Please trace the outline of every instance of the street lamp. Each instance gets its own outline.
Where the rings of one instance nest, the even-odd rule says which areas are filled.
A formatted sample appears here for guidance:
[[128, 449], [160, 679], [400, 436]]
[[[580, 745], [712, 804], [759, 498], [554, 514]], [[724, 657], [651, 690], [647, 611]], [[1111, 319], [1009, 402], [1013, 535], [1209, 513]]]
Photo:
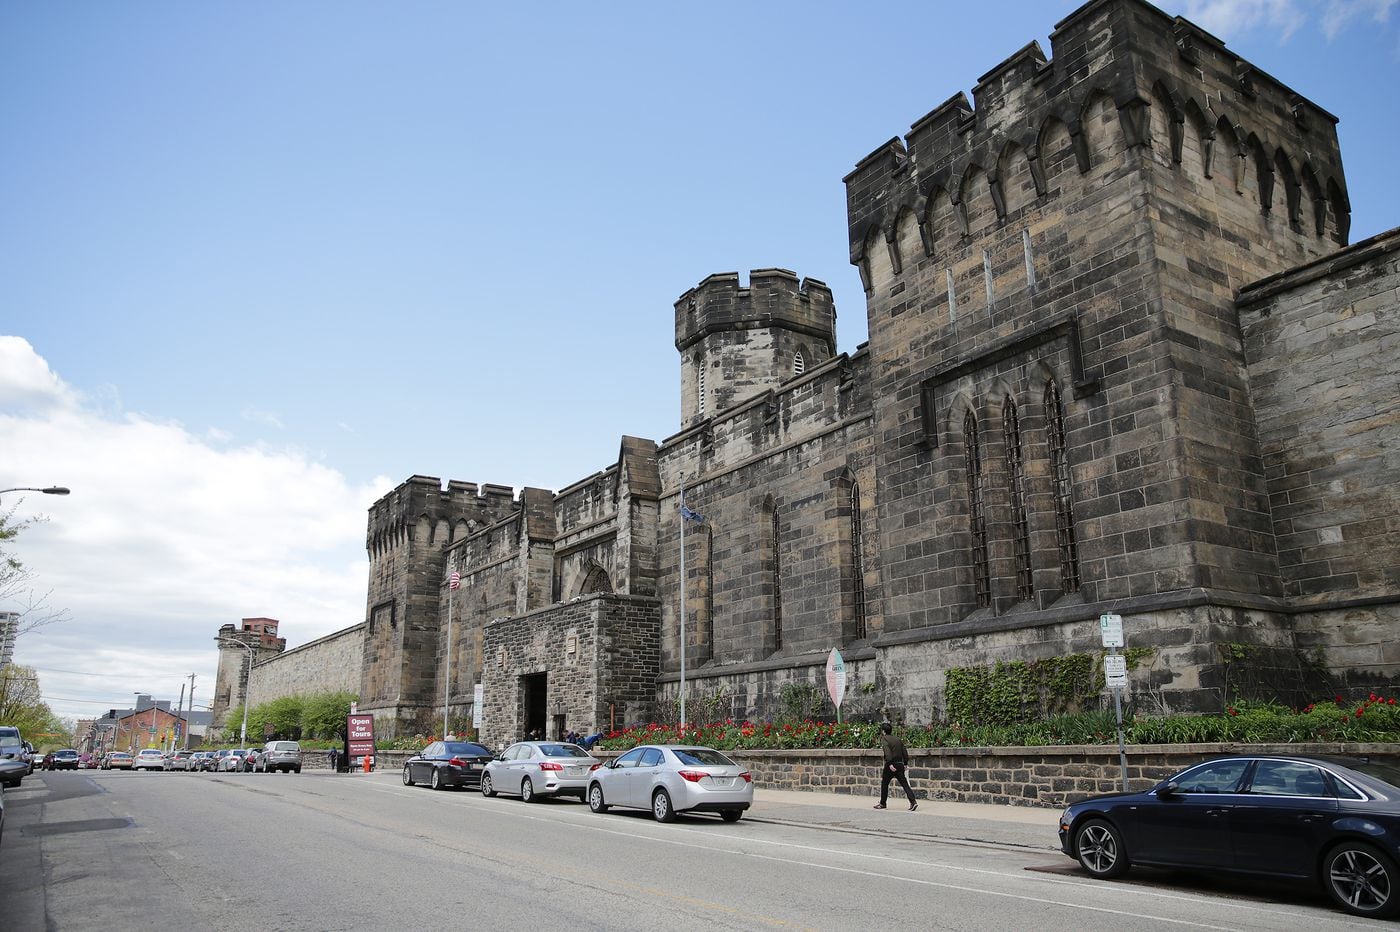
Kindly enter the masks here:
[[243, 706], [243, 718], [240, 735], [240, 747], [246, 747], [246, 739], [251, 673], [251, 668], [253, 664], [253, 646], [237, 639], [225, 637], [217, 637], [216, 640], [233, 644], [242, 647], [248, 651], [248, 662], [244, 685]]
[[0, 490], [0, 494], [4, 494], [17, 491], [33, 491], [53, 495], [70, 495], [70, 489], [63, 487], [52, 486], [43, 488], [31, 487], [17, 487]]

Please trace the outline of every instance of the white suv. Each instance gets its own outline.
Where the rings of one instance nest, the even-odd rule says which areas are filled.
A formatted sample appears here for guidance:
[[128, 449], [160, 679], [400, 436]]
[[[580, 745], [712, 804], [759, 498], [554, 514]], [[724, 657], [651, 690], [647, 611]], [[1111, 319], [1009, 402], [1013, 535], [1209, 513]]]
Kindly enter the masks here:
[[132, 770], [150, 770], [163, 771], [165, 767], [165, 759], [164, 752], [155, 748], [141, 749], [134, 759], [132, 766]]

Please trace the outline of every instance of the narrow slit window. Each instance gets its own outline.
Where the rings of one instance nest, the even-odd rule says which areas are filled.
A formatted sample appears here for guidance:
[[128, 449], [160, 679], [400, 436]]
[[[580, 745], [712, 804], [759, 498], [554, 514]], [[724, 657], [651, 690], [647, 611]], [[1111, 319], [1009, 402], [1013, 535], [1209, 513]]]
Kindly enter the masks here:
[[978, 424], [973, 412], [967, 411], [964, 420], [965, 463], [968, 499], [968, 513], [972, 547], [971, 558], [972, 563], [975, 606], [980, 609], [991, 605], [985, 516], [984, 511]]
[[859, 485], [852, 483], [850, 490], [852, 572], [853, 638], [859, 640], [866, 638], [866, 598], [864, 582], [864, 573], [863, 542]]
[[1061, 588], [1064, 593], [1077, 592], [1080, 587], [1080, 574], [1073, 512], [1072, 483], [1067, 455], [1062, 400], [1056, 383], [1052, 380], [1047, 382], [1045, 394], [1045, 414], [1054, 496], [1058, 552], [1061, 574]]
[[782, 565], [780, 544], [778, 511], [775, 505], [771, 512], [772, 570], [773, 614], [773, 650], [780, 650], [783, 645]]
[[1018, 414], [1014, 400], [1007, 397], [1003, 410], [1004, 447], [1013, 524], [1016, 591], [1018, 601], [1030, 600], [1034, 594], [1025, 485], [1025, 474]]

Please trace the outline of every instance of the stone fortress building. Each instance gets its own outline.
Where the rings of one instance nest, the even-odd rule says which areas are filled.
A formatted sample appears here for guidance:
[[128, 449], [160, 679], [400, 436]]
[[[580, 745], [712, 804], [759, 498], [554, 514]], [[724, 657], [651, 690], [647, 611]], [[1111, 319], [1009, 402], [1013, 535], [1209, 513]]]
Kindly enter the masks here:
[[[496, 745], [536, 728], [588, 732], [645, 720], [678, 689], [682, 650], [690, 696], [725, 692], [734, 717], [771, 715], [786, 682], [817, 683], [831, 647], [842, 649], [852, 686], [898, 716], [922, 722], [941, 714], [947, 669], [1099, 650], [1099, 614], [1122, 614], [1130, 645], [1153, 648], [1131, 683], [1167, 708], [1219, 708], [1226, 650], [1248, 649], [1258, 670], [1298, 686], [1319, 675], [1353, 687], [1395, 682], [1400, 649], [1400, 229], [1348, 246], [1349, 199], [1332, 115], [1232, 54], [1219, 39], [1140, 0], [1093, 0], [1055, 25], [1050, 58], [1033, 42], [992, 70], [863, 159], [846, 178], [850, 254], [866, 289], [869, 343], [839, 354], [829, 288], [779, 268], [707, 277], [674, 304], [681, 387], [680, 432], [659, 442], [623, 436], [616, 463], [557, 492], [412, 477], [371, 507], [367, 535], [370, 575], [365, 622], [341, 634], [361, 645], [357, 692], [385, 729], [435, 730], [446, 694], [455, 718], [481, 713], [483, 740]], [[685, 640], [680, 642], [681, 485], [687, 506], [705, 519], [685, 526]], [[277, 663], [253, 668], [254, 702]]]

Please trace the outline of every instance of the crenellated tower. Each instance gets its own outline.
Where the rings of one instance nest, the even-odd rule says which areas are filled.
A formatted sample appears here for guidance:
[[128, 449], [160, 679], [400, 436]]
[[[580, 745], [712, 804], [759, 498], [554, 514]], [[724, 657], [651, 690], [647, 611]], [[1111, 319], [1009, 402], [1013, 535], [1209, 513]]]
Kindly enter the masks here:
[[[958, 93], [861, 161], [846, 179], [851, 257], [867, 290], [886, 584], [904, 593], [890, 623], [920, 628], [1021, 613], [1069, 598], [1089, 601], [1141, 597], [1164, 605], [1190, 591], [1273, 596], [1281, 592], [1268, 495], [1254, 426], [1234, 295], [1250, 282], [1329, 253], [1347, 239], [1349, 206], [1333, 116], [1230, 52], [1219, 39], [1140, 0], [1095, 0], [1055, 25], [1051, 59], [1033, 42], [980, 77], [969, 99]], [[931, 542], [919, 560], [909, 560], [906, 528], [919, 527]]]
[[396, 721], [409, 721], [434, 705], [438, 647], [439, 609], [446, 547], [481, 527], [504, 519], [519, 509], [511, 487], [450, 481], [444, 490], [438, 478], [415, 475], [376, 502], [369, 511], [366, 545], [370, 563], [363, 667], [359, 708]]
[[818, 279], [800, 279], [786, 269], [761, 269], [751, 271], [749, 287], [741, 287], [737, 272], [711, 275], [675, 302], [675, 345], [681, 356], [681, 380], [682, 428], [687, 428], [719, 411], [775, 387], [812, 366], [831, 358], [835, 352], [835, 307], [829, 287]]

